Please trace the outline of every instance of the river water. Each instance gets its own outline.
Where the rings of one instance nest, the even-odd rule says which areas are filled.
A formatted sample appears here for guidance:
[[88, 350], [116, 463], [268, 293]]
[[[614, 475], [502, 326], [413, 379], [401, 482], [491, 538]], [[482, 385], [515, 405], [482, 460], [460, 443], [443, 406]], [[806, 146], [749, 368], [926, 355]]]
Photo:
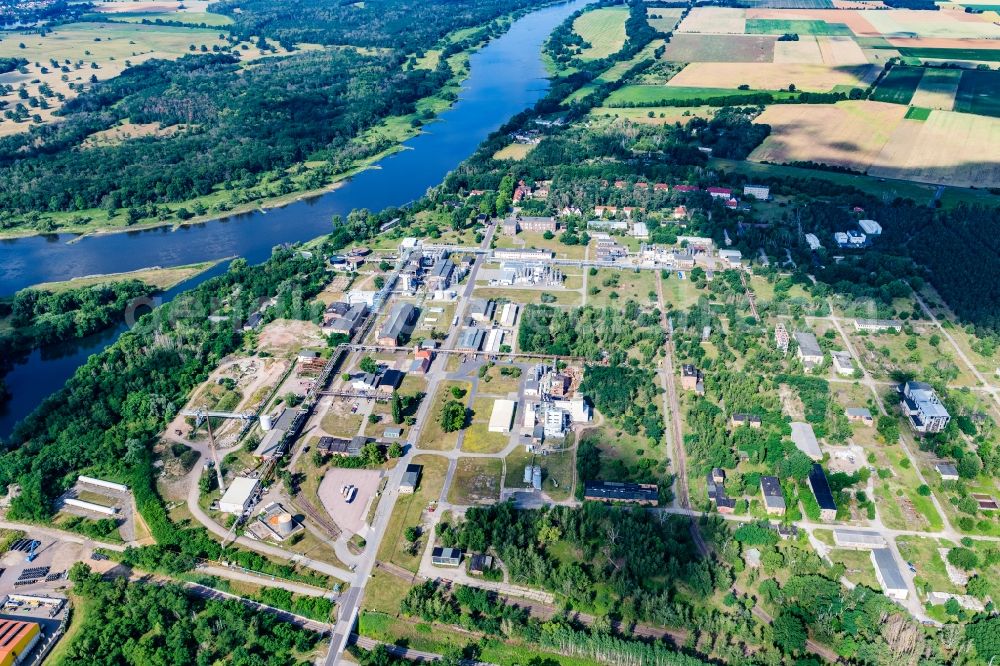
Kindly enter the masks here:
[[[360, 173], [334, 191], [279, 208], [238, 215], [172, 230], [168, 228], [93, 236], [77, 240], [73, 234], [58, 234], [0, 241], [0, 296], [34, 284], [89, 275], [129, 271], [152, 266], [168, 267], [238, 255], [254, 263], [265, 261], [276, 244], [312, 239], [330, 230], [332, 217], [359, 208], [378, 210], [416, 200], [471, 154], [480, 143], [510, 117], [536, 103], [550, 87], [540, 55], [543, 42], [559, 23], [592, 0], [575, 0], [569, 3], [541, 9], [516, 21], [507, 32], [470, 57], [470, 73], [455, 105], [404, 145], [405, 149], [381, 160], [377, 167]], [[121, 326], [82, 340], [37, 350], [5, 377], [14, 396], [0, 412], [0, 438], [9, 434], [14, 424], [64, 383], [87, 358], [112, 343], [126, 327]], [[165, 300], [226, 269], [222, 265], [161, 296]]]

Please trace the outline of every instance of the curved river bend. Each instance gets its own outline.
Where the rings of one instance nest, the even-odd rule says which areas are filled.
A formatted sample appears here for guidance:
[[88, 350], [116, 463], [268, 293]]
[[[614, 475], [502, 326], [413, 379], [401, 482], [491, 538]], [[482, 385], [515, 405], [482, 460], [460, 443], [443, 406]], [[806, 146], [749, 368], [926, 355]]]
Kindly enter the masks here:
[[[405, 142], [405, 149], [381, 160], [376, 168], [361, 172], [334, 191], [264, 212], [253, 212], [172, 230], [167, 228], [86, 237], [72, 244], [73, 234], [58, 234], [0, 241], [0, 294], [7, 295], [33, 284], [89, 275], [129, 271], [151, 266], [167, 267], [240, 255], [254, 264], [266, 260], [276, 244], [308, 240], [328, 232], [333, 214], [345, 215], [356, 207], [378, 210], [416, 200], [471, 154], [487, 136], [514, 115], [536, 103], [547, 92], [549, 84], [541, 56], [542, 43], [559, 23], [592, 0], [575, 0], [568, 3], [540, 9], [515, 21], [507, 32], [470, 57], [470, 73], [454, 106], [425, 128], [425, 132]], [[88, 357], [106, 347], [124, 330], [124, 325], [73, 343], [37, 350], [5, 377], [14, 397], [0, 413], [0, 436], [7, 436], [15, 423], [38, 405], [47, 395], [59, 388]], [[224, 264], [180, 286], [185, 290], [226, 269]], [[166, 301], [177, 289], [162, 295]]]

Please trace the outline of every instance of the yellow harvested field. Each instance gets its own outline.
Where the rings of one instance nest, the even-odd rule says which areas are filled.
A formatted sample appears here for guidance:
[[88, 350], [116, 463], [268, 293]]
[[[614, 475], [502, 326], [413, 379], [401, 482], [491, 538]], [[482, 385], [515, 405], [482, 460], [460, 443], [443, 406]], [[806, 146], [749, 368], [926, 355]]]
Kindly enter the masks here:
[[800, 90], [820, 92], [828, 92], [836, 86], [849, 86], [866, 87], [877, 78], [878, 68], [868, 65], [834, 67], [823, 65], [784, 63], [691, 63], [669, 81], [667, 86], [718, 88], [728, 88], [735, 89], [744, 84], [752, 89], [765, 90], [782, 90], [793, 84]]
[[519, 161], [524, 159], [531, 151], [534, 147], [534, 144], [527, 144], [513, 143], [499, 150], [493, 155], [493, 159], [500, 160], [515, 160]]
[[816, 37], [805, 35], [800, 37], [799, 41], [776, 41], [774, 47], [774, 63], [787, 64], [823, 64], [823, 56]]
[[925, 38], [996, 39], [1000, 38], [1000, 26], [993, 23], [983, 14], [967, 14], [963, 12], [947, 11], [932, 12], [902, 9], [894, 9], [885, 11], [866, 12], [866, 18], [882, 36], [889, 38]]
[[916, 90], [910, 102], [911, 106], [950, 111], [954, 106], [955, 97], [961, 78], [961, 70], [941, 69], [926, 69]]
[[591, 10], [584, 13], [573, 22], [573, 30], [589, 43], [590, 47], [583, 50], [578, 57], [584, 60], [600, 59], [615, 53], [621, 49], [626, 39], [625, 22], [628, 16], [628, 10], [624, 7], [610, 7]]
[[653, 29], [664, 33], [673, 31], [680, 19], [682, 10], [678, 8], [649, 8], [647, 11], [647, 22]]
[[717, 34], [744, 34], [746, 26], [746, 10], [734, 8], [708, 7], [694, 7], [677, 28], [677, 32]]
[[822, 36], [816, 38], [822, 57], [822, 63], [831, 66], [839, 66], [864, 65], [868, 64], [868, 60], [854, 38], [843, 36]]
[[137, 123], [124, 122], [111, 128], [93, 133], [82, 142], [81, 147], [88, 148], [115, 145], [131, 139], [147, 137], [165, 137], [173, 135], [185, 127], [177, 124], [161, 128], [159, 123]]
[[830, 105], [810, 105], [807, 111], [794, 105], [776, 105], [768, 107], [754, 122], [771, 125], [771, 135], [748, 157], [751, 161], [781, 163], [812, 161], [829, 165], [842, 166], [863, 172], [873, 164], [903, 118], [908, 107], [901, 105], [870, 101], [846, 101]]
[[867, 172], [873, 176], [963, 187], [973, 186], [983, 188], [1000, 186], [1000, 118], [996, 118], [948, 111], [934, 110], [924, 122], [908, 120], [901, 122]]
[[[191, 53], [192, 44], [196, 49], [228, 44], [218, 30], [131, 23], [88, 23], [58, 25], [44, 36], [26, 31], [9, 31], [0, 43], [0, 57], [22, 57], [29, 61], [24, 74], [16, 71], [0, 75], [0, 84], [10, 84], [16, 89], [24, 82], [30, 95], [38, 95], [40, 85], [47, 84], [54, 93], [62, 93], [67, 100], [76, 97], [78, 92], [69, 88], [69, 84], [88, 85], [92, 75], [100, 81], [118, 76], [130, 64], [135, 65], [150, 59], [175, 59]], [[26, 131], [31, 124], [0, 118], [0, 137]], [[49, 100], [50, 109], [31, 109], [31, 113], [39, 115], [43, 123], [52, 121], [63, 103], [54, 97]], [[262, 56], [257, 48], [239, 52], [245, 61]], [[16, 91], [0, 96], [0, 100], [13, 104], [19, 101]], [[53, 58], [69, 69], [68, 73], [50, 66]]]

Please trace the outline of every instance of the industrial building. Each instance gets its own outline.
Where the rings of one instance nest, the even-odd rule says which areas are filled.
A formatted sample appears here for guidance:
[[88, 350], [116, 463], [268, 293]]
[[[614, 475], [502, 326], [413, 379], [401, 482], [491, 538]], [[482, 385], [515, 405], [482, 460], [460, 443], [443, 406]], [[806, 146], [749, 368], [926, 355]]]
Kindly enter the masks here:
[[403, 476], [400, 483], [399, 490], [399, 494], [413, 494], [416, 490], [419, 484], [420, 478], [422, 471], [422, 465], [412, 463], [407, 465]]
[[114, 516], [118, 513], [118, 509], [116, 508], [74, 498], [68, 498], [63, 501], [66, 505], [85, 510], [110, 516]]
[[822, 468], [819, 464], [814, 464], [808, 476], [808, 482], [818, 504], [820, 509], [820, 518], [824, 521], [831, 521], [836, 518], [837, 508], [828, 481]]
[[901, 407], [904, 414], [908, 419], [913, 430], [921, 434], [942, 432], [950, 420], [950, 415], [939, 399], [933, 388], [928, 384], [922, 382], [908, 381], [901, 386]]
[[849, 421], [854, 422], [860, 421], [866, 425], [871, 426], [874, 422], [873, 416], [868, 408], [847, 408], [845, 413]]
[[886, 540], [882, 535], [876, 532], [869, 531], [842, 529], [835, 529], [833, 532], [834, 543], [839, 547], [857, 549], [862, 550], [866, 549], [883, 548], [886, 546]]
[[751, 197], [758, 200], [767, 201], [770, 197], [770, 191], [768, 186], [750, 184], [746, 184], [743, 189], [743, 193], [745, 197]]
[[479, 323], [487, 322], [492, 320], [495, 313], [496, 305], [494, 301], [486, 299], [472, 299], [469, 303], [469, 307], [468, 314], [471, 319]]
[[433, 565], [440, 566], [450, 566], [455, 567], [460, 566], [463, 553], [460, 549], [452, 548], [438, 547], [433, 548], [431, 559]]
[[794, 337], [798, 346], [797, 356], [802, 362], [808, 372], [823, 362], [824, 355], [815, 336], [811, 333], [807, 332], [795, 332]]
[[260, 485], [260, 480], [247, 477], [237, 477], [232, 482], [222, 497], [219, 502], [219, 510], [225, 513], [240, 515], [244, 514], [252, 505], [256, 493]]
[[11, 666], [22, 663], [41, 638], [41, 628], [39, 623], [0, 618], [0, 666]]
[[296, 531], [303, 528], [295, 520], [291, 513], [286, 510], [280, 503], [272, 502], [264, 507], [250, 527], [250, 532], [259, 538], [270, 538], [282, 542]]
[[623, 482], [599, 481], [589, 481], [585, 486], [584, 499], [592, 501], [633, 503], [645, 506], [657, 506], [659, 501], [658, 485], [654, 484], [643, 484]]
[[831, 353], [833, 366], [838, 375], [845, 376], [853, 376], [855, 370], [852, 357], [847, 351], [835, 351]]
[[791, 438], [796, 447], [802, 452], [815, 461], [822, 460], [822, 452], [819, 444], [811, 425], [803, 422], [791, 422]]
[[517, 401], [506, 399], [498, 399], [494, 403], [488, 427], [489, 432], [500, 433], [505, 433], [509, 432], [513, 424]]
[[859, 228], [869, 236], [878, 236], [882, 234], [882, 228], [880, 224], [874, 220], [868, 219], [862, 219], [858, 221]]
[[121, 493], [127, 493], [129, 489], [126, 485], [107, 481], [88, 476], [80, 475], [77, 480], [78, 483], [90, 485], [109, 490], [115, 491]]
[[959, 474], [955, 465], [948, 463], [941, 463], [936, 465], [935, 464], [935, 469], [939, 474], [943, 482], [944, 481], [955, 481], [959, 480]]
[[[364, 438], [357, 438], [349, 439], [327, 436], [322, 436], [317, 444], [317, 448], [321, 454], [345, 457], [354, 457], [360, 455], [361, 449], [364, 443]], [[355, 440], [363, 440], [360, 442]]]
[[871, 550], [871, 557], [875, 570], [876, 577], [886, 596], [902, 601], [908, 597], [908, 588], [893, 554], [888, 548], [876, 548]]
[[378, 334], [377, 342], [381, 345], [388, 346], [398, 346], [404, 336], [412, 332], [417, 315], [417, 310], [411, 303], [397, 303], [392, 308], [386, 321]]
[[764, 503], [766, 510], [769, 515], [784, 515], [786, 509], [786, 505], [779, 479], [773, 476], [762, 476], [760, 480], [760, 485]]
[[519, 308], [517, 304], [511, 303], [505, 303], [501, 310], [500, 321], [500, 325], [507, 328], [512, 328], [516, 323]]
[[876, 332], [891, 330], [898, 332], [902, 330], [902, 320], [890, 319], [885, 320], [879, 319], [855, 319], [854, 324], [855, 330], [859, 331]]

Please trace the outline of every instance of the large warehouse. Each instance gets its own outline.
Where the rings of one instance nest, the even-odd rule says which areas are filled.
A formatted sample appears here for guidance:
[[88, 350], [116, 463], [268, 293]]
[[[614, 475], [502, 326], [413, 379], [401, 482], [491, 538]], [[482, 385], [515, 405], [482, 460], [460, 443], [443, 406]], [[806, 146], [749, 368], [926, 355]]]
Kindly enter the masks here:
[[488, 428], [489, 432], [502, 433], [509, 432], [512, 426], [516, 405], [516, 401], [505, 399], [499, 399], [494, 402], [493, 410], [490, 419]]
[[259, 480], [246, 477], [237, 477], [233, 481], [220, 500], [219, 507], [221, 512], [239, 515], [250, 509], [251, 501], [259, 485]]
[[40, 627], [38, 623], [4, 619], [0, 619], [0, 666], [12, 666], [23, 661], [26, 654], [31, 651], [41, 636]]

